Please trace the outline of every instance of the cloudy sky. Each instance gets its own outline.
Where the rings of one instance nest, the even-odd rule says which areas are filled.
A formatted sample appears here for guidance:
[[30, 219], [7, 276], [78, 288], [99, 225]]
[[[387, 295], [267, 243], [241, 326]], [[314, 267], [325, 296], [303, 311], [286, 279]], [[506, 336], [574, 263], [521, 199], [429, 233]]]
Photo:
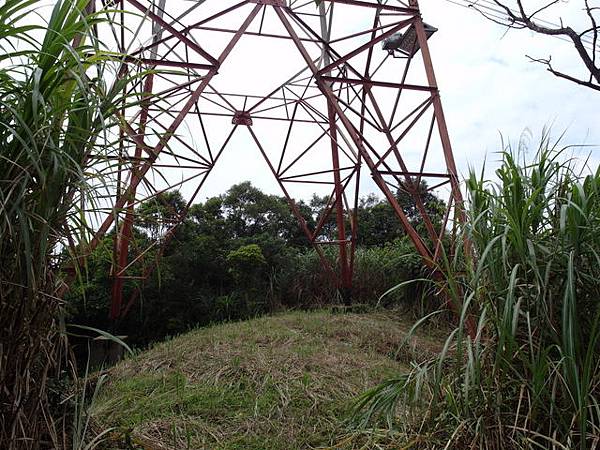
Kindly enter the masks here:
[[[592, 153], [592, 166], [597, 167], [600, 160], [600, 122], [599, 93], [553, 77], [543, 66], [530, 62], [525, 55], [544, 58], [550, 55], [555, 66], [568, 73], [580, 75], [582, 66], [570, 44], [558, 39], [517, 30], [506, 33], [505, 29], [486, 20], [476, 12], [442, 0], [421, 0], [421, 9], [424, 20], [440, 29], [429, 42], [458, 168], [462, 175], [466, 174], [469, 166], [481, 168], [485, 159], [491, 176], [498, 158], [495, 152], [501, 149], [501, 137], [516, 143], [525, 131], [530, 132], [533, 145], [545, 127], [551, 126], [553, 135], [564, 133], [563, 144], [586, 145], [576, 153], [583, 156]], [[201, 199], [221, 193], [233, 183], [250, 178], [256, 185], [269, 192], [278, 193], [278, 189], [262, 161], [252, 157], [241, 165], [239, 153], [231, 152], [225, 154], [206, 183]], [[555, 13], [547, 15], [547, 19], [557, 22], [560, 16], [577, 25], [581, 25], [580, 1], [568, 1], [559, 3]], [[255, 64], [254, 87], [258, 84], [264, 69], [275, 69], [281, 60], [268, 58], [268, 52], [264, 52]], [[228, 74], [224, 70], [222, 77], [232, 76], [239, 83], [239, 71], [233, 70]], [[234, 146], [238, 148], [250, 145], [241, 136]], [[253, 72], [247, 64], [247, 79], [252, 80]], [[374, 186], [365, 186], [363, 193], [374, 190]]]
[[[459, 173], [466, 176], [469, 166], [480, 169], [485, 162], [490, 177], [498, 161], [497, 151], [501, 150], [501, 135], [515, 144], [525, 131], [534, 146], [544, 128], [551, 126], [553, 135], [557, 136], [564, 132], [563, 143], [582, 146], [575, 153], [583, 158], [591, 153], [591, 165], [594, 170], [600, 161], [600, 110], [597, 106], [600, 93], [554, 77], [542, 65], [530, 62], [526, 56], [545, 58], [551, 55], [555, 68], [576, 76], [586, 76], [571, 44], [562, 40], [523, 30], [509, 31], [485, 19], [475, 11], [452, 3], [448, 0], [420, 0], [423, 20], [439, 29], [429, 43]], [[306, 65], [290, 41], [272, 40], [245, 36], [224, 63], [211, 84], [224, 92], [264, 95]], [[257, 186], [270, 193], [281, 193], [246, 129], [235, 134], [227, 150], [202, 189], [199, 200], [222, 193], [234, 183], [249, 179]], [[587, 26], [585, 15], [580, 9], [584, 0], [559, 0], [558, 5], [543, 17], [556, 23], [562, 18], [577, 30]], [[254, 129], [273, 151], [279, 151], [277, 139], [285, 137], [285, 126], [272, 121], [260, 126], [255, 119]], [[225, 43], [224, 34], [206, 31], [194, 37], [213, 55], [218, 55]], [[192, 118], [186, 120], [177, 131], [199, 150], [203, 145], [198, 123]], [[215, 142], [222, 142], [231, 129], [231, 118], [222, 118], [221, 123], [207, 117], [208, 132]], [[335, 24], [346, 35], [366, 28], [360, 20], [370, 22], [373, 18], [343, 16]], [[237, 29], [254, 5], [250, 4], [211, 25]], [[166, 4], [169, 13], [175, 16], [194, 3], [184, 0], [169, 0]], [[223, 7], [222, 0], [212, 0], [202, 4], [202, 18]], [[307, 198], [319, 185], [309, 185], [291, 195]], [[363, 194], [375, 191], [377, 187], [366, 182], [361, 190]], [[325, 149], [314, 158], [330, 158], [330, 151]], [[534, 8], [539, 5], [539, 0], [525, 0], [525, 4]], [[184, 171], [175, 171], [169, 178], [184, 178]], [[305, 136], [295, 136], [292, 140], [313, 139], [308, 131]], [[272, 11], [270, 20], [277, 21], [281, 33], [281, 25]], [[194, 187], [183, 187], [184, 194]]]
[[[555, 136], [565, 131], [564, 143], [593, 145], [583, 151], [596, 153], [595, 162], [597, 167], [600, 139], [600, 93], [554, 77], [540, 65], [529, 61], [526, 56], [545, 58], [551, 55], [555, 67], [576, 75], [582, 74], [582, 66], [570, 44], [561, 40], [524, 30], [513, 30], [506, 34], [503, 28], [485, 20], [478, 13], [452, 4], [444, 0], [422, 0], [421, 7], [424, 19], [437, 25], [441, 30], [430, 41], [458, 166], [464, 172], [469, 164], [480, 166], [485, 158], [495, 160], [494, 152], [500, 148], [499, 134], [516, 141], [526, 126], [537, 136], [545, 126], [551, 125]], [[548, 19], [556, 23], [560, 17], [582, 17], [578, 10], [584, 2], [575, 0], [565, 1], [556, 6], [556, 14], [547, 15]]]

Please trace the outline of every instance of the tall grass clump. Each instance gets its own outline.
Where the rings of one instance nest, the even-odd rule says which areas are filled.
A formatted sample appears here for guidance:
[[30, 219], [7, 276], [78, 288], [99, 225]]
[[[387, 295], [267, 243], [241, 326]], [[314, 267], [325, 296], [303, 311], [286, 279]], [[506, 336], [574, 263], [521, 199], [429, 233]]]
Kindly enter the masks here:
[[[448, 338], [441, 354], [427, 363], [415, 366], [409, 374], [390, 380], [366, 393], [356, 402], [356, 418], [362, 426], [384, 423], [396, 431], [395, 438], [405, 448], [527, 449], [531, 448], [590, 449], [600, 445], [600, 281], [600, 170], [585, 176], [575, 170], [576, 164], [545, 134], [538, 149], [530, 154], [522, 145], [514, 152], [509, 146], [503, 153], [496, 181], [486, 181], [472, 170], [468, 179], [468, 220], [463, 234], [472, 242], [474, 260], [465, 266], [464, 261], [448, 261], [442, 268], [446, 282], [458, 283], [458, 289], [444, 287], [456, 304], [463, 305], [459, 325]], [[470, 336], [466, 331], [468, 320], [477, 324], [476, 336]]]
[[62, 372], [69, 369], [61, 312], [61, 302], [57, 295], [62, 283], [58, 270], [62, 256], [86, 242], [88, 209], [98, 197], [94, 187], [101, 183], [98, 162], [113, 148], [108, 131], [114, 124], [125, 79], [116, 81], [109, 63], [116, 57], [102, 50], [93, 30], [103, 20], [89, 8], [87, 0], [57, 0], [52, 8], [36, 0], [8, 0], [0, 4], [0, 328], [0, 449], [59, 448], [64, 424], [52, 415], [50, 404]]

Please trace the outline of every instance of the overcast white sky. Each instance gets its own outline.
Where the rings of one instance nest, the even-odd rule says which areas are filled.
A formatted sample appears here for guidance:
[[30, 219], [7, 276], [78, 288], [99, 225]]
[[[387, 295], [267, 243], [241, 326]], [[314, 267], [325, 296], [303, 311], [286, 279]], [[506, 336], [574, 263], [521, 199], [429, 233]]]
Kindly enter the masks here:
[[[429, 42], [458, 168], [464, 176], [471, 165], [479, 169], [486, 159], [490, 174], [498, 158], [495, 154], [501, 147], [500, 134], [516, 142], [526, 128], [532, 131], [534, 143], [545, 126], [552, 126], [554, 136], [565, 131], [564, 144], [590, 145], [580, 152], [581, 156], [592, 152], [592, 163], [594, 170], [600, 160], [600, 107], [600, 93], [553, 77], [543, 66], [530, 62], [525, 56], [544, 57], [551, 55], [556, 66], [569, 73], [582, 74], [582, 66], [570, 44], [555, 38], [537, 35], [528, 31], [512, 31], [506, 34], [505, 29], [486, 20], [477, 13], [442, 0], [421, 0], [420, 5], [424, 20], [440, 29]], [[254, 184], [269, 192], [279, 193], [278, 188], [263, 162], [253, 157], [241, 164], [239, 153], [229, 151], [220, 161], [205, 186], [201, 199], [221, 193], [233, 183], [248, 179], [248, 168]], [[557, 6], [557, 14], [547, 16], [549, 20], [558, 21], [559, 14], [566, 18], [579, 15], [580, 1], [566, 1]], [[258, 64], [263, 69], [281, 62], [276, 58], [270, 60], [264, 55]], [[375, 188], [365, 185], [365, 193]], [[244, 147], [243, 139], [235, 145]], [[239, 83], [239, 73], [232, 72], [237, 78]]]
[[[564, 132], [563, 144], [588, 146], [578, 152], [582, 157], [592, 153], [591, 165], [594, 170], [600, 162], [600, 93], [554, 77], [542, 65], [530, 62], [525, 55], [543, 58], [550, 56], [557, 69], [575, 75], [586, 75], [571, 44], [555, 38], [517, 30], [506, 33], [505, 29], [488, 21], [475, 11], [453, 4], [446, 0], [420, 0], [423, 20], [439, 29], [429, 43], [458, 170], [464, 177], [470, 166], [480, 169], [486, 160], [490, 177], [499, 157], [494, 153], [502, 149], [500, 134], [516, 143], [526, 128], [532, 132], [532, 145], [536, 143], [544, 127], [551, 126], [555, 137]], [[268, 40], [247, 36], [240, 41], [211, 84], [222, 91], [249, 94], [264, 94], [306, 65], [290, 41]], [[236, 134], [204, 186], [198, 201], [222, 193], [235, 183], [249, 179], [266, 192], [280, 194], [280, 190], [245, 129]], [[587, 25], [581, 9], [584, 0], [562, 0], [545, 18], [557, 22], [561, 16], [578, 30]], [[254, 129], [276, 153], [280, 147], [275, 138], [285, 138], [285, 128], [269, 120], [265, 126], [255, 122]], [[177, 131], [197, 148], [204, 146], [197, 122], [191, 117]], [[213, 25], [236, 29], [255, 5], [249, 4]], [[218, 124], [207, 119], [208, 131], [217, 142], [222, 142], [231, 128], [231, 118], [226, 118]], [[224, 42], [223, 34], [195, 36], [212, 55], [218, 55]], [[345, 15], [338, 20], [338, 31], [344, 36], [365, 28]], [[194, 3], [185, 0], [167, 0], [167, 11], [175, 16]], [[224, 0], [211, 0], [201, 6], [203, 18], [210, 14], [211, 8], [222, 9]], [[303, 189], [290, 192], [295, 197], [308, 197], [319, 185], [303, 185]], [[365, 175], [366, 182], [361, 191], [363, 195], [377, 190]], [[182, 179], [186, 176], [183, 170], [177, 170], [168, 176]], [[194, 185], [181, 188], [186, 196], [193, 192]], [[330, 158], [330, 151], [316, 154], [314, 158]], [[539, 0], [524, 0], [525, 5], [539, 5]], [[291, 140], [313, 139], [308, 134]], [[313, 161], [318, 170], [323, 167]], [[369, 23], [373, 18], [362, 18]], [[440, 157], [437, 162], [444, 166]]]
[[[526, 126], [538, 135], [545, 125], [551, 125], [555, 136], [565, 131], [564, 143], [594, 145], [584, 151], [594, 153], [597, 167], [600, 139], [600, 93], [553, 77], [543, 66], [529, 61], [525, 55], [544, 58], [551, 55], [556, 66], [568, 73], [582, 74], [582, 66], [570, 44], [561, 40], [524, 30], [513, 30], [505, 35], [505, 29], [486, 20], [477, 13], [441, 0], [422, 0], [421, 7], [424, 19], [438, 26], [440, 30], [430, 42], [458, 167], [465, 172], [469, 164], [480, 166], [484, 158], [495, 160], [493, 153], [500, 147], [499, 133], [516, 141]], [[563, 17], [577, 13], [583, 2], [572, 0], [561, 3], [556, 9]], [[557, 15], [548, 18], [557, 23]]]

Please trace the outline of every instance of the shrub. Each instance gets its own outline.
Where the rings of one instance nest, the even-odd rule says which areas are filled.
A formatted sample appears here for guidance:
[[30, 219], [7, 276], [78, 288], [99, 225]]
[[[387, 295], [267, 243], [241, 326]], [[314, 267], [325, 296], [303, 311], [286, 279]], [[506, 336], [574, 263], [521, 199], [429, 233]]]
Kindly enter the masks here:
[[[400, 283], [421, 278], [423, 274], [424, 267], [421, 259], [407, 239], [403, 238], [379, 247], [360, 247], [356, 249], [353, 284], [353, 302], [371, 305], [379, 305], [379, 298], [388, 290]], [[297, 254], [286, 269], [279, 274], [276, 285], [276, 292], [280, 294], [279, 302], [286, 307], [311, 307], [329, 305], [336, 302], [337, 292], [331, 274], [323, 270], [318, 255], [314, 250]], [[421, 304], [423, 284], [415, 282], [386, 296], [383, 300], [386, 306], [409, 306], [418, 310], [425, 306]], [[324, 253], [332, 266], [336, 264], [336, 252], [331, 248]]]

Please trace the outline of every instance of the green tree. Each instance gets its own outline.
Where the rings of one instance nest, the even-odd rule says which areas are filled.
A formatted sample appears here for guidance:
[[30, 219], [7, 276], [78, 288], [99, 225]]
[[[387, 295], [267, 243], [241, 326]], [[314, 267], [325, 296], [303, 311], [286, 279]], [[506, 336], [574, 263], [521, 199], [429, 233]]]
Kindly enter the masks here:
[[399, 238], [404, 235], [404, 230], [394, 211], [391, 206], [387, 201], [379, 199], [376, 195], [372, 194], [367, 197], [362, 199], [359, 204], [358, 215], [359, 219], [358, 242], [359, 245], [372, 246], [376, 245], [380, 246]]
[[257, 244], [250, 244], [241, 247], [228, 253], [226, 260], [229, 266], [229, 270], [237, 284], [242, 285], [251, 285], [257, 281], [267, 264], [261, 249]]
[[[288, 204], [284, 198], [273, 195], [266, 195], [247, 181], [231, 187], [221, 198], [221, 215], [225, 217], [233, 238], [255, 236], [262, 233], [266, 233], [273, 237], [280, 238], [292, 244], [307, 244], [306, 239], [303, 235], [297, 220], [292, 213]], [[310, 211], [303, 202], [297, 202], [302, 213], [306, 214]]]
[[256, 244], [243, 245], [237, 249], [230, 252], [226, 258], [228, 266], [228, 271], [231, 275], [237, 288], [236, 290], [243, 301], [242, 308], [246, 310], [246, 313], [251, 315], [263, 311], [266, 306], [265, 289], [267, 281], [266, 275], [267, 263], [260, 247]]
[[183, 197], [179, 191], [170, 191], [161, 193], [149, 200], [142, 203], [136, 212], [138, 217], [136, 224], [147, 232], [152, 239], [156, 240], [163, 236], [165, 232], [176, 224], [180, 219], [185, 210], [186, 203]]
[[[404, 236], [405, 232], [396, 214], [390, 204], [384, 199], [380, 199], [372, 194], [360, 200], [358, 212], [359, 220], [358, 245], [384, 245]], [[422, 180], [417, 189], [425, 210], [435, 229], [440, 229], [446, 206], [444, 201], [430, 191], [426, 182]], [[412, 226], [424, 237], [428, 235], [425, 227], [423, 217], [412, 194], [408, 192], [408, 188], [401, 187], [395, 194], [398, 201]]]

